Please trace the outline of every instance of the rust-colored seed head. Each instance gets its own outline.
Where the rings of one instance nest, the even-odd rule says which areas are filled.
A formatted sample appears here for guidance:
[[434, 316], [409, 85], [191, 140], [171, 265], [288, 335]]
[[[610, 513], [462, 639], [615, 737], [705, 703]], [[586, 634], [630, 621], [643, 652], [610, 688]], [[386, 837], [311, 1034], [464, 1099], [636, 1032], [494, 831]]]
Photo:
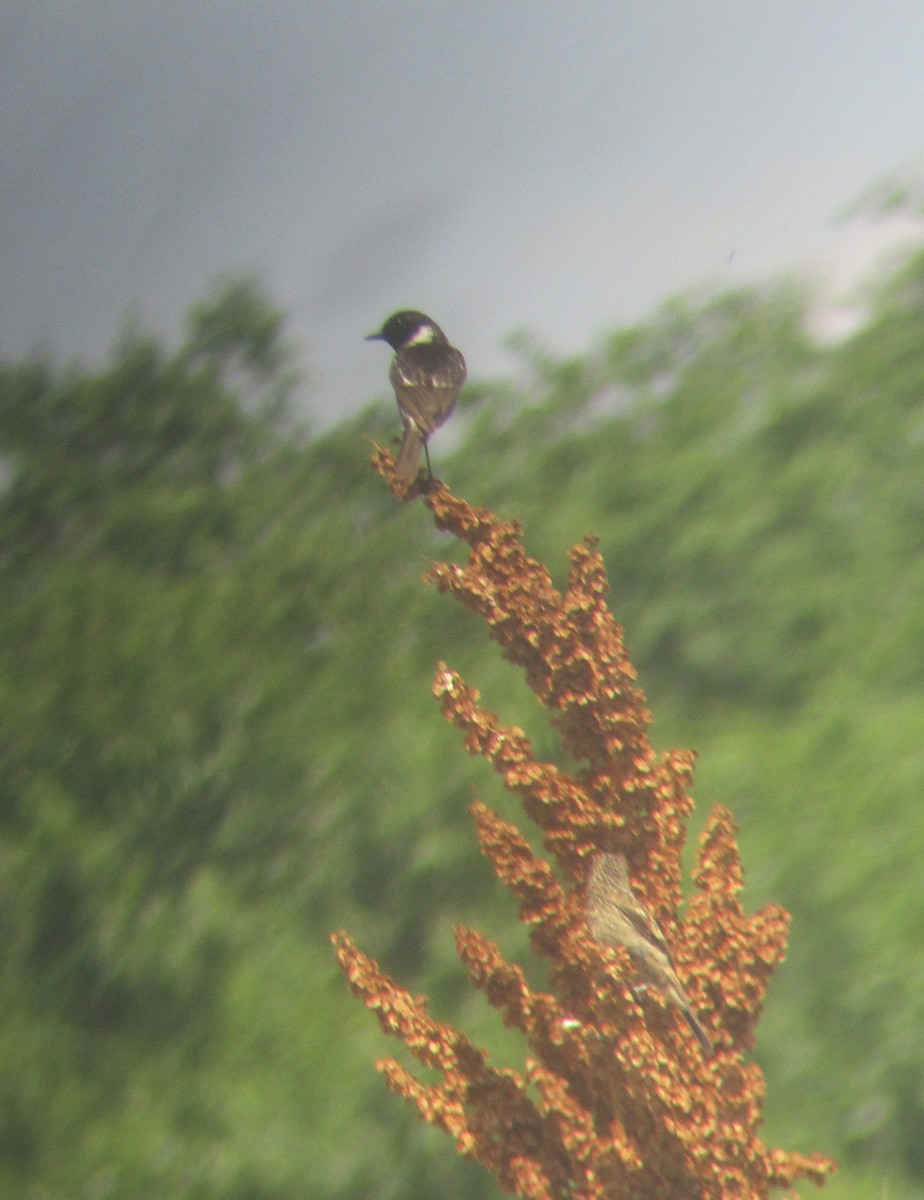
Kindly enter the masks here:
[[[785, 954], [789, 916], [774, 905], [749, 916], [740, 904], [743, 878], [732, 815], [716, 806], [705, 824], [693, 873], [695, 887], [681, 922], [681, 858], [690, 811], [693, 756], [683, 750], [657, 755], [649, 740], [650, 717], [618, 624], [604, 602], [609, 587], [602, 558], [592, 538], [573, 549], [567, 588], [556, 590], [548, 569], [525, 553], [519, 527], [456, 497], [443, 484], [434, 484], [423, 499], [440, 527], [469, 545], [468, 564], [437, 563], [426, 578], [485, 623], [506, 660], [517, 665], [550, 718], [573, 769], [541, 760], [521, 728], [503, 725], [462, 677], [441, 662], [432, 688], [446, 720], [459, 731], [469, 752], [484, 758], [541, 832], [550, 866], [515, 826], [479, 801], [471, 807], [480, 848], [515, 899], [535, 953], [547, 959], [548, 992], [532, 990], [525, 973], [480, 932], [457, 926], [456, 946], [471, 983], [522, 1037], [529, 1054], [524, 1072], [498, 1068], [460, 1031], [434, 1020], [425, 1004], [392, 981], [342, 933], [334, 936], [338, 959], [353, 992], [375, 1013], [385, 1033], [400, 1038], [424, 1067], [442, 1072], [437, 1083], [423, 1083], [397, 1061], [380, 1063], [389, 1087], [415, 1105], [422, 1118], [453, 1137], [458, 1151], [484, 1164], [505, 1190], [530, 1200], [607, 1200], [611, 1197], [765, 1200], [771, 1191], [807, 1178], [820, 1185], [835, 1168], [831, 1160], [767, 1148], [759, 1138], [765, 1082], [758, 1066], [746, 1061], [771, 975]], [[631, 987], [654, 990], [684, 1015], [707, 1057], [676, 1026], [672, 1008], [633, 1004]], [[405, 494], [389, 451], [379, 450], [373, 463], [399, 496]], [[611, 948], [612, 965], [602, 973], [600, 945]], [[710, 1027], [713, 1049], [693, 1007]]]

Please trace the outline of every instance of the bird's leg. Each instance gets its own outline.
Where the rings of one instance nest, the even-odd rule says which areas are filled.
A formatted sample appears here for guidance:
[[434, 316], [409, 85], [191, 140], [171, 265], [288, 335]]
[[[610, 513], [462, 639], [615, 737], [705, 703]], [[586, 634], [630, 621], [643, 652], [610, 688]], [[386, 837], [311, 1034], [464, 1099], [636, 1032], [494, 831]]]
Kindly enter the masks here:
[[428, 439], [423, 439], [423, 444], [429, 478], [429, 482], [433, 480], [433, 473], [429, 457], [428, 444]]

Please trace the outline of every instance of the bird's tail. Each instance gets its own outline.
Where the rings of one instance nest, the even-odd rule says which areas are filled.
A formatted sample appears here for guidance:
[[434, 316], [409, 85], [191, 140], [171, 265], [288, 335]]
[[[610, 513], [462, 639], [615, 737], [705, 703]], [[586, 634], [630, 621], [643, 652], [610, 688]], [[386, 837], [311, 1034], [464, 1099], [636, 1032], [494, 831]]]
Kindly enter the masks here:
[[418, 471], [422, 439], [419, 431], [413, 422], [407, 421], [404, 428], [404, 435], [396, 463], [396, 474], [398, 479], [406, 484], [411, 484]]
[[712, 1055], [713, 1049], [711, 1042], [701, 1025], [688, 1007], [684, 1007], [683, 1011], [686, 1019], [690, 1027], [699, 1041], [704, 1052], [707, 1057]]

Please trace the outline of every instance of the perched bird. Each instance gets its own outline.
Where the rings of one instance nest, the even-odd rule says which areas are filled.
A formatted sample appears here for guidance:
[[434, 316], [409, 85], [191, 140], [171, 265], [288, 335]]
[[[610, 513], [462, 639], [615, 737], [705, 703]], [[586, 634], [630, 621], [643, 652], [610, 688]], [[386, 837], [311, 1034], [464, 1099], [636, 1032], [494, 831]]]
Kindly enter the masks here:
[[658, 988], [669, 1002], [680, 1009], [707, 1055], [712, 1053], [712, 1046], [705, 1032], [693, 1013], [677, 975], [672, 957], [658, 924], [632, 891], [625, 855], [614, 853], [599, 853], [593, 861], [587, 883], [586, 904], [588, 926], [594, 939], [605, 946], [624, 945], [628, 950], [642, 987], [653, 986]]
[[452, 346], [438, 325], [420, 311], [398, 311], [388, 318], [379, 331], [369, 336], [366, 340], [384, 340], [395, 351], [389, 374], [404, 427], [404, 434], [396, 465], [396, 475], [408, 485], [417, 475], [421, 445], [424, 449], [428, 471], [432, 479], [427, 441], [436, 428], [442, 424], [451, 413], [466, 376], [466, 366], [462, 354]]

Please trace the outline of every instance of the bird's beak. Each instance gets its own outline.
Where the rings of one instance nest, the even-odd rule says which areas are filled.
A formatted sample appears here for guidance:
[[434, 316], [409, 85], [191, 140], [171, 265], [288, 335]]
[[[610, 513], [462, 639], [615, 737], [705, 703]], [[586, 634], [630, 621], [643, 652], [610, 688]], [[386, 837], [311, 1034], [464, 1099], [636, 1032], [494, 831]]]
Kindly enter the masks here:
[[370, 335], [367, 335], [364, 340], [382, 340], [382, 336], [381, 332], [377, 332]]

